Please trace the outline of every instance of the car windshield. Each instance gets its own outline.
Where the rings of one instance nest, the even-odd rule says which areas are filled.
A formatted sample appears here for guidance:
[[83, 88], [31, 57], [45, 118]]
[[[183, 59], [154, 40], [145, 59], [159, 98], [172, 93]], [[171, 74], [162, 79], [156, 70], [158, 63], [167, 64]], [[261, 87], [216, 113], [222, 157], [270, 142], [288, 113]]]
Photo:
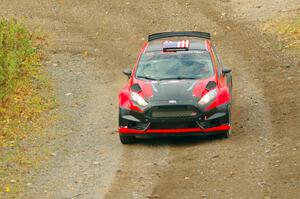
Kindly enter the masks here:
[[209, 77], [213, 75], [214, 73], [213, 67], [209, 53], [206, 51], [178, 51], [176, 52], [168, 53], [154, 52], [148, 53], [144, 53], [141, 57], [137, 70], [136, 75], [137, 78], [141, 78], [153, 80], [174, 79], [200, 79]]

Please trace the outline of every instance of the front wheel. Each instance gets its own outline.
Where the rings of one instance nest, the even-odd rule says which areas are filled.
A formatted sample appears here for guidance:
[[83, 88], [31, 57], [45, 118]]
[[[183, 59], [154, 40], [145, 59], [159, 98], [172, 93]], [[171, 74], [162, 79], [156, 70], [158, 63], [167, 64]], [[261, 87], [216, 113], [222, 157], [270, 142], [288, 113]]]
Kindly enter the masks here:
[[136, 142], [136, 138], [137, 137], [133, 136], [122, 135], [121, 134], [119, 135], [121, 143], [124, 144], [132, 144]]
[[232, 132], [232, 128], [231, 113], [231, 105], [229, 104], [227, 108], [228, 122], [229, 126], [230, 124], [230, 129], [224, 132], [223, 134], [223, 138], [229, 138], [231, 136]]
[[230, 137], [232, 132], [231, 133], [231, 129], [229, 130], [224, 132], [222, 136], [222, 137], [227, 139], [228, 138]]

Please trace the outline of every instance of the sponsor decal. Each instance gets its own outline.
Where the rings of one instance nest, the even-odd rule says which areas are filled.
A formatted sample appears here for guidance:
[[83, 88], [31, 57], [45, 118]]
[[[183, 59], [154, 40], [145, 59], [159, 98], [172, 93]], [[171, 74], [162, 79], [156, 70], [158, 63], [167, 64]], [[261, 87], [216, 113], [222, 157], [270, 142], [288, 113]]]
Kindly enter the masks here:
[[169, 104], [176, 104], [178, 102], [175, 100], [169, 100], [169, 102], [168, 100]]

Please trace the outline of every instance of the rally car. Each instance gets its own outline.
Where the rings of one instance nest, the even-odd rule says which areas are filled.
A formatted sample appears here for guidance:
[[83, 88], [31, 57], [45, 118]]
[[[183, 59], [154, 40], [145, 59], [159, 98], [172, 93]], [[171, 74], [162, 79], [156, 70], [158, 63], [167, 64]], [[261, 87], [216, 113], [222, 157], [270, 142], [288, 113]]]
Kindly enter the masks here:
[[126, 69], [122, 72], [128, 76], [129, 80], [125, 87], [119, 92], [119, 133], [120, 139], [123, 144], [135, 143], [137, 137], [146, 136], [166, 136], [180, 135], [185, 136], [209, 134], [218, 134], [226, 138], [230, 136], [231, 132], [231, 119], [232, 81], [231, 70], [223, 66], [222, 62], [211, 41], [211, 37], [209, 33], [191, 31], [193, 32], [166, 32], [153, 34], [148, 37], [148, 42], [146, 42], [139, 55], [136, 63], [133, 69]]

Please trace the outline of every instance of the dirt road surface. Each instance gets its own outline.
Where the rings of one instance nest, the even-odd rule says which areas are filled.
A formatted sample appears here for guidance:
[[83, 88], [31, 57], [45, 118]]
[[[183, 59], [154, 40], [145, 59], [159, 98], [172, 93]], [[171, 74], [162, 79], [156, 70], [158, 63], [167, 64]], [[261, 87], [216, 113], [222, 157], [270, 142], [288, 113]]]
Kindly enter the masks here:
[[[161, 1], [157, 0], [145, 1], [57, 0], [40, 1], [36, 0], [0, 0], [1, 15], [8, 17], [26, 18], [25, 22], [32, 28], [40, 28], [49, 34], [50, 46], [48, 52], [48, 59], [45, 63], [49, 76], [53, 80], [60, 105], [59, 110], [61, 117], [54, 129], [58, 138], [48, 143], [59, 146], [52, 158], [39, 173], [28, 174], [35, 179], [29, 183], [26, 191], [19, 196], [23, 198], [192, 198], [300, 198], [300, 131], [300, 91], [299, 57], [286, 55], [274, 48], [274, 41], [257, 28], [259, 21], [253, 20], [253, 13], [259, 19], [267, 14], [280, 12], [280, 9], [269, 10], [266, 6], [277, 7], [278, 2], [290, 9], [299, 6], [299, 1], [256, 1], [249, 6], [246, 1], [225, 0], [219, 1], [189, 0], [185, 1]], [[126, 78], [121, 73], [122, 69], [133, 65], [137, 54], [148, 34], [157, 31], [196, 30], [212, 32], [214, 41], [226, 65], [233, 69], [234, 85], [233, 135], [229, 140], [211, 138], [157, 139], [142, 140], [135, 145], [124, 146], [119, 143], [117, 131], [118, 91], [126, 82]], [[266, 12], [257, 11], [261, 8]]]

